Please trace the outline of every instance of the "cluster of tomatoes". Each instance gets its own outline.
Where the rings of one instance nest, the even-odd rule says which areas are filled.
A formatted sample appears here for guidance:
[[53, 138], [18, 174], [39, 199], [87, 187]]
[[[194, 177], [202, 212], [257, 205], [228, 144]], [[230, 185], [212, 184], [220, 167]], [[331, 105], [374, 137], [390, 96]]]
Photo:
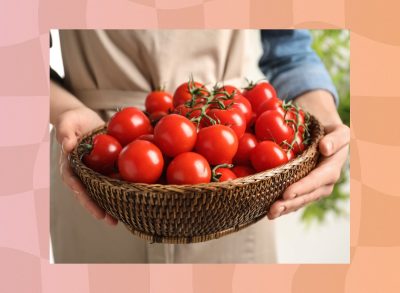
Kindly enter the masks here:
[[84, 145], [83, 162], [89, 167], [102, 174], [136, 183], [185, 184], [196, 184], [214, 181], [224, 181], [246, 176], [285, 164], [303, 151], [308, 140], [308, 115], [296, 105], [282, 102], [277, 96], [275, 89], [267, 82], [250, 83], [243, 92], [231, 85], [217, 86], [210, 90], [200, 83], [191, 79], [178, 87], [173, 96], [161, 89], [149, 93], [145, 101], [146, 112], [133, 107], [127, 107], [117, 112], [107, 124], [107, 134], [96, 135], [90, 144]]

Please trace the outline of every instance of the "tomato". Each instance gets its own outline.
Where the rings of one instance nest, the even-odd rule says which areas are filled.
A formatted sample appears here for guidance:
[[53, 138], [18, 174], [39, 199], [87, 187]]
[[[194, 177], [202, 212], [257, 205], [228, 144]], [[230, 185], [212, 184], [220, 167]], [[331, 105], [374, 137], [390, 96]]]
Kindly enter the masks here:
[[122, 180], [122, 178], [120, 174], [115, 172], [113, 173], [112, 173], [108, 176], [114, 179]]
[[211, 170], [209, 164], [205, 158], [201, 155], [193, 152], [186, 152], [180, 154], [173, 159], [169, 165], [167, 169], [167, 180], [168, 184], [192, 184], [209, 183], [211, 179]]
[[173, 99], [171, 94], [167, 92], [160, 90], [158, 91], [153, 91], [148, 94], [145, 101], [145, 107], [147, 112], [151, 114], [151, 113], [158, 112], [163, 112], [167, 113], [173, 110]]
[[258, 108], [260, 107], [262, 103], [272, 98], [277, 98], [277, 95], [275, 90], [273, 86], [269, 83], [264, 81], [265, 82], [260, 82], [253, 86], [251, 85], [243, 94], [250, 102], [252, 106], [253, 111], [256, 113], [258, 112]]
[[152, 134], [145, 134], [140, 136], [136, 139], [139, 140], [144, 140], [148, 141], [152, 143], [155, 143], [154, 139], [154, 135]]
[[284, 117], [278, 111], [274, 110], [270, 110], [263, 113], [257, 118], [255, 126], [255, 133], [257, 138], [262, 141], [267, 140], [271, 140], [275, 142], [280, 145], [285, 141], [289, 143], [293, 140], [294, 132], [292, 128], [285, 122]]
[[185, 117], [177, 114], [171, 114], [162, 118], [155, 127], [154, 132], [154, 139], [157, 146], [161, 149], [163, 153], [170, 157], [174, 157], [181, 153], [188, 152], [192, 150], [196, 142], [197, 133], [196, 128], [192, 122]]
[[226, 163], [230, 164], [233, 158], [237, 151], [238, 147], [238, 141], [237, 137], [235, 133], [232, 129], [227, 126], [218, 124], [200, 129], [199, 134], [198, 132], [195, 148], [196, 152], [204, 156], [211, 165], [217, 165]]
[[149, 118], [152, 124], [155, 125], [156, 125], [161, 118], [167, 115], [167, 113], [165, 112], [159, 111], [158, 111], [151, 113], [149, 116]]
[[110, 120], [108, 124], [107, 129], [108, 134], [112, 136], [118, 140], [123, 147], [138, 137], [143, 134], [148, 134], [152, 133], [153, 129], [149, 120], [147, 116], [143, 112], [138, 109], [134, 107], [127, 107], [116, 113]]
[[294, 150], [290, 150], [286, 151], [286, 152], [288, 160], [289, 161], [290, 161], [296, 157], [293, 151]]
[[173, 113], [176, 114], [177, 114], [187, 117], [187, 113], [189, 113], [190, 112], [192, 108], [187, 107], [185, 104], [182, 104], [180, 105], [173, 110]]
[[189, 107], [184, 104], [183, 104], [179, 106], [174, 109], [173, 113], [181, 115], [186, 117], [190, 119], [193, 118], [195, 118], [199, 116], [201, 112], [199, 108], [200, 108], [205, 104], [201, 103], [198, 103], [192, 107]]
[[264, 112], [270, 110], [277, 110], [283, 115], [284, 115], [284, 111], [282, 107], [282, 103], [283, 103], [280, 99], [276, 98], [271, 98], [271, 99], [264, 101], [259, 107], [257, 113], [257, 117], [261, 115]]
[[121, 176], [124, 180], [136, 183], [146, 183], [151, 184], [157, 182], [161, 175], [162, 174], [164, 162], [162, 154], [159, 148], [151, 142], [143, 140], [136, 140], [125, 146], [121, 152], [118, 159], [118, 168]]
[[[246, 128], [246, 123], [245, 118], [239, 110], [232, 108], [226, 110], [218, 109], [212, 109], [207, 112], [208, 116], [215, 120], [218, 124], [225, 125], [231, 128], [236, 134], [237, 138], [241, 138], [245, 132]], [[206, 117], [203, 122], [207, 126], [211, 124], [211, 123]]]
[[230, 95], [235, 94], [235, 95], [238, 94], [240, 95], [241, 93], [241, 91], [237, 88], [231, 85], [225, 85], [221, 87], [216, 90], [216, 92], [225, 92]]
[[248, 132], [254, 132], [253, 129], [253, 127], [256, 121], [257, 117], [256, 113], [252, 112], [252, 116], [250, 121], [248, 125], [247, 123], [247, 127], [246, 130]]
[[177, 88], [173, 96], [173, 105], [175, 108], [185, 103], [186, 102], [191, 100], [193, 95], [200, 96], [198, 97], [204, 96], [208, 96], [208, 92], [204, 85], [198, 82], [190, 81], [182, 84]]
[[113, 172], [115, 163], [122, 148], [119, 142], [113, 137], [109, 135], [105, 134], [97, 134], [93, 139], [92, 144], [81, 145], [85, 148], [85, 155], [83, 156], [83, 160], [84, 164], [95, 171], [105, 175], [109, 174]]
[[248, 166], [243, 166], [237, 165], [232, 168], [232, 171], [236, 174], [237, 178], [249, 176], [255, 174], [256, 172], [252, 167]]
[[216, 174], [218, 178], [218, 182], [222, 182], [235, 179], [237, 178], [236, 174], [228, 168], [217, 168], [215, 171], [215, 176]]
[[258, 172], [264, 171], [270, 169], [271, 169], [284, 164], [288, 162], [288, 159], [286, 153], [279, 145], [274, 142], [270, 141], [263, 141], [258, 144], [252, 151], [250, 157], [253, 168]]
[[[291, 108], [284, 115], [288, 125], [290, 125], [295, 131], [296, 125], [298, 122], [300, 132], [303, 133], [305, 132], [305, 115], [304, 111], [300, 109], [299, 110], [294, 109], [296, 108]], [[297, 116], [297, 112], [298, 110], [298, 115]]]
[[253, 134], [249, 133], [245, 133], [239, 140], [238, 145], [238, 149], [236, 154], [233, 160], [234, 164], [241, 165], [250, 165], [250, 152], [254, 149], [258, 142], [256, 137]]
[[299, 132], [298, 132], [295, 137], [295, 141], [293, 145], [293, 151], [297, 156], [297, 154], [302, 152], [305, 148], [304, 144], [303, 143], [303, 138], [301, 133]]
[[[247, 124], [249, 123], [252, 117], [252, 108], [250, 102], [246, 98], [242, 96], [241, 92], [236, 87], [228, 85], [225, 86], [216, 90], [217, 94], [215, 95], [215, 99], [220, 99], [227, 108], [235, 108], [239, 110], [244, 116]], [[219, 108], [218, 105], [212, 106], [215, 108]], [[225, 95], [227, 94], [232, 97], [229, 98]], [[225, 94], [221, 92], [226, 92], [226, 94]]]
[[237, 109], [242, 113], [245, 118], [246, 122], [246, 124], [250, 123], [252, 118], [252, 107], [250, 103], [246, 98], [241, 95], [237, 95], [233, 98], [233, 102], [232, 102], [230, 107], [233, 109]]

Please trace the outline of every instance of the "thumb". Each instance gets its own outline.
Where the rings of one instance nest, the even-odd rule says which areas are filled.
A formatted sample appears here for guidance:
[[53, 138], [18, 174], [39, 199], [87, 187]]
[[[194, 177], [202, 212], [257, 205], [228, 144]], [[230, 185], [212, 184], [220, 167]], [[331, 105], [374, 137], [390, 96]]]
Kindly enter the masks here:
[[330, 156], [334, 154], [338, 151], [345, 146], [349, 144], [350, 138], [350, 132], [348, 126], [341, 124], [334, 127], [326, 129], [328, 133], [322, 138], [319, 144], [319, 148], [321, 152], [324, 156]]
[[61, 145], [61, 146], [63, 153], [69, 153], [73, 150], [77, 143], [77, 137], [75, 136], [71, 137], [65, 137], [62, 142]]
[[56, 128], [56, 137], [58, 142], [60, 143], [63, 153], [68, 153], [72, 151], [77, 143], [77, 139], [76, 130], [73, 124], [71, 123], [65, 122], [61, 122]]

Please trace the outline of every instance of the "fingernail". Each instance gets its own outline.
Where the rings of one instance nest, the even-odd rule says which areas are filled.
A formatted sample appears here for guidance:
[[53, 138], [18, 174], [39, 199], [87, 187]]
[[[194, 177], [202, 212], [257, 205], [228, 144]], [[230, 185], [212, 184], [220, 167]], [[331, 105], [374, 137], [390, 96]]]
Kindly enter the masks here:
[[279, 215], [280, 217], [285, 210], [287, 208], [284, 206], [280, 206], [279, 209]]
[[332, 142], [330, 141], [329, 140], [326, 144], [326, 148], [328, 153], [331, 153], [333, 146]]
[[114, 225], [114, 221], [109, 217], [111, 216], [106, 215], [105, 220], [108, 225], [112, 225], [113, 226]]

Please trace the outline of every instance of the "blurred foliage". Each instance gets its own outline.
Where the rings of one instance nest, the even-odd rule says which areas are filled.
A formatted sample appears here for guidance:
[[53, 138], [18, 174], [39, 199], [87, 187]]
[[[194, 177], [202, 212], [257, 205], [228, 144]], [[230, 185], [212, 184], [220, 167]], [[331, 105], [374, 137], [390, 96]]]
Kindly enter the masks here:
[[[342, 120], [346, 125], [350, 126], [350, 93], [349, 82], [350, 56], [349, 31], [345, 30], [312, 30], [313, 39], [313, 48], [317, 53], [325, 65], [330, 74], [339, 94], [339, 102], [338, 111]], [[349, 166], [347, 163], [345, 168], [342, 173], [340, 179], [336, 184], [332, 193], [330, 196], [309, 205], [303, 209], [302, 220], [307, 224], [314, 222], [323, 222], [328, 213], [333, 213], [338, 216], [348, 215], [343, 209], [341, 204], [349, 199], [349, 192], [345, 186], [349, 184]]]

